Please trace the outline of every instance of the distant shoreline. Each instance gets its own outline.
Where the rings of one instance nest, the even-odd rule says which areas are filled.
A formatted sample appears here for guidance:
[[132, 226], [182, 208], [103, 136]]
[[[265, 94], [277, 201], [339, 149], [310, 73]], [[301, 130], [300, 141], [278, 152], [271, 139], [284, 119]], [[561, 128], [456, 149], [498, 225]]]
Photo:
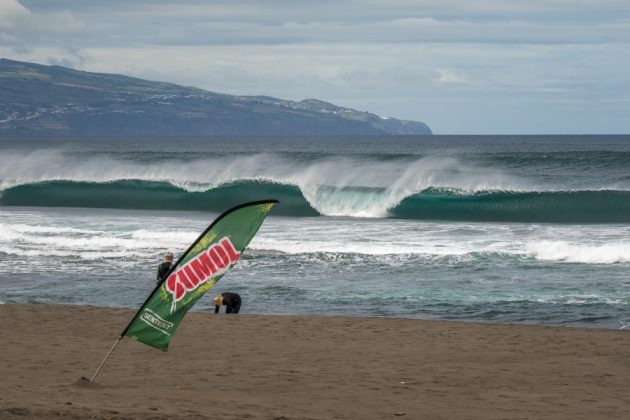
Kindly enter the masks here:
[[431, 129], [423, 122], [381, 117], [372, 113], [339, 106], [316, 99], [307, 99], [296, 101], [263, 96], [239, 96], [212, 92], [201, 89], [119, 75], [80, 71], [60, 66], [49, 66], [0, 58], [0, 91], [6, 92], [0, 100], [0, 136], [16, 136], [23, 137], [45, 135], [73, 137], [91, 136], [167, 135], [176, 133], [182, 135], [268, 135], [277, 136], [300, 135], [432, 135]]

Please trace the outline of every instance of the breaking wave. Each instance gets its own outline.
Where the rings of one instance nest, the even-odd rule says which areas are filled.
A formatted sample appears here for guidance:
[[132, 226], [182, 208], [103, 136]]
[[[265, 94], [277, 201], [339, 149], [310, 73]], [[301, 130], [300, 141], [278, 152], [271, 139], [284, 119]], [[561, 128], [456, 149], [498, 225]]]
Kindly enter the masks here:
[[8, 206], [80, 207], [204, 211], [221, 211], [245, 201], [274, 198], [280, 201], [273, 214], [298, 217], [325, 216], [384, 218], [388, 217], [421, 220], [585, 223], [630, 223], [630, 191], [487, 191], [469, 192], [451, 189], [430, 188], [401, 197], [393, 197], [390, 190], [382, 188], [312, 186], [305, 190], [295, 185], [284, 185], [271, 182], [246, 180], [217, 186], [204, 191], [192, 191], [164, 182], [133, 180], [122, 180], [107, 183], [60, 181], [39, 182], [16, 186], [4, 190], [0, 196], [0, 205]]
[[208, 158], [191, 156], [175, 158], [162, 154], [144, 160], [134, 154], [116, 156], [92, 154], [85, 155], [54, 150], [43, 150], [28, 153], [12, 151], [0, 155], [0, 206], [83, 207], [205, 211], [220, 211], [245, 201], [274, 198], [280, 201], [273, 214], [300, 217], [324, 216], [415, 219], [426, 220], [585, 223], [630, 223], [630, 186], [625, 182], [594, 186], [540, 185], [495, 167], [483, 167], [448, 156], [310, 156], [298, 154], [240, 154]]

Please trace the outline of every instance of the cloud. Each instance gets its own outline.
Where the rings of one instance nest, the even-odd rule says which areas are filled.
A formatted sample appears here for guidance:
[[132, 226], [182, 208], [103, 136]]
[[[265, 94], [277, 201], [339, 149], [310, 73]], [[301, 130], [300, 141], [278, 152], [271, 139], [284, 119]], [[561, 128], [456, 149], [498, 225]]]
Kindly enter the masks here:
[[464, 84], [470, 82], [469, 78], [465, 75], [460, 73], [457, 71], [450, 69], [436, 69], [438, 74], [435, 81], [439, 83], [449, 83]]
[[72, 68], [83, 68], [86, 64], [90, 62], [90, 56], [85, 50], [78, 48], [69, 47], [65, 47], [61, 52], [57, 53], [53, 56], [51, 56], [46, 59], [46, 63], [51, 65], [55, 65]]
[[630, 38], [630, 27], [627, 22], [630, 11], [630, 3], [625, 0], [557, 0], [553, 2], [538, 0], [481, 0], [472, 2], [459, 0], [426, 0], [422, 2], [407, 0], [357, 1], [353, 0], [301, 1], [272, 0], [264, 3], [251, 0], [209, 1], [186, 0], [174, 3], [156, 0], [121, 1], [113, 0], [106, 2], [87, 0], [76, 2], [64, 0], [48, 0], [44, 2], [30, 2], [34, 14], [59, 23], [48, 27], [82, 30], [86, 41], [96, 46], [150, 45], [240, 45], [285, 44], [320, 42], [336, 43], [353, 42], [429, 43], [433, 42], [542, 43], [586, 43], [627, 42]]
[[518, 19], [529, 17], [550, 17], [554, 19], [574, 19], [579, 16], [588, 17], [590, 21], [597, 16], [616, 16], [630, 11], [630, 4], [625, 0], [474, 0], [326, 0], [314, 1], [308, 0], [270, 0], [263, 2], [256, 0], [183, 0], [176, 2], [165, 0], [110, 0], [106, 2], [99, 0], [55, 0], [37, 1], [27, 1], [32, 8], [44, 11], [57, 10], [72, 10], [78, 13], [117, 16], [150, 16], [155, 19], [165, 18], [170, 21], [183, 20], [188, 22], [203, 21], [214, 21], [229, 22], [240, 21], [276, 23], [290, 21], [302, 22], [335, 20], [349, 22], [384, 20], [408, 17], [431, 17], [443, 19], [501, 19], [507, 16]]
[[61, 45], [65, 47], [76, 41], [72, 37], [85, 31], [87, 27], [85, 23], [67, 10], [45, 12], [34, 12], [15, 0], [0, 0], [0, 38], [4, 45], [9, 45], [17, 52], [29, 51], [34, 48], [48, 44]]
[[[525, 14], [485, 17], [438, 13], [432, 15], [418, 8], [407, 11], [403, 7], [397, 15], [395, 6], [379, 17], [357, 9], [351, 17], [345, 2], [324, 14], [324, 9], [310, 6], [314, 13], [279, 10], [277, 2], [266, 8], [249, 6], [240, 2], [233, 5], [215, 4], [179, 4], [174, 5], [138, 4], [134, 2], [134, 6], [112, 11], [98, 17], [95, 12], [84, 12], [83, 18], [93, 22], [87, 35], [87, 40], [100, 46], [109, 45], [147, 44], [156, 45], [238, 45], [289, 44], [319, 42], [338, 43], [348, 42], [363, 43], [383, 42], [398, 43], [464, 42], [511, 43], [586, 43], [627, 42], [630, 38], [630, 25], [618, 18], [586, 20], [574, 18], [570, 19], [531, 18]], [[59, 25], [57, 26], [84, 27], [80, 25]]]
[[20, 26], [23, 22], [29, 18], [30, 14], [29, 10], [16, 0], [0, 0], [0, 32], [10, 30]]
[[52, 13], [44, 15], [36, 15], [33, 23], [44, 33], [64, 34], [69, 33], [79, 33], [85, 31], [87, 27], [85, 23], [76, 17], [70, 12], [67, 10], [64, 11]]

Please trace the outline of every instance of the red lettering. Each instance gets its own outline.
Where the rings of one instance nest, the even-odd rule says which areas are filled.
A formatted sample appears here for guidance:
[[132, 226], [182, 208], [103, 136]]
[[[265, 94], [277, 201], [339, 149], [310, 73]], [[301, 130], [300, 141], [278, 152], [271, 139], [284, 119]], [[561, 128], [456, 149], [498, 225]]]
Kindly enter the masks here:
[[192, 287], [188, 289], [191, 290], [195, 288], [199, 285], [199, 283], [205, 279], [204, 277], [199, 278], [197, 277], [192, 269], [190, 263], [183, 268], [188, 278], [191, 281], [192, 285]]
[[217, 246], [213, 246], [208, 252], [208, 254], [219, 270], [223, 269], [226, 265], [223, 261], [221, 257], [217, 252], [216, 250]]
[[185, 296], [186, 291], [195, 290], [200, 284], [219, 272], [224, 270], [239, 259], [241, 253], [236, 250], [234, 246], [228, 238], [224, 237], [220, 242], [210, 247], [207, 251], [202, 253], [174, 273], [172, 273], [164, 283], [166, 290], [172, 294], [174, 303], [180, 300]]
[[184, 287], [180, 282], [176, 283], [176, 288], [174, 298], [175, 301], [180, 301], [178, 300], [182, 299], [185, 294], [185, 289]]
[[227, 237], [223, 239], [220, 242], [223, 247], [227, 253], [231, 263], [235, 263], [237, 261], [241, 254], [234, 247], [230, 240]]
[[174, 274], [171, 274], [165, 283], [166, 285], [167, 290], [171, 292], [172, 295], [175, 291], [176, 287], [177, 276], [176, 273], [172, 273]]
[[197, 276], [201, 279], [205, 279], [210, 277], [216, 270], [212, 262], [206, 253], [202, 253], [199, 257], [191, 261], [191, 266]]
[[185, 266], [184, 269], [179, 269], [178, 274], [179, 284], [181, 284], [188, 290], [190, 290], [194, 288], [193, 281], [189, 279], [186, 272], [185, 271]]
[[224, 264], [224, 266], [229, 266], [230, 262], [229, 256], [222, 246], [220, 244], [216, 244], [218, 245], [215, 245], [215, 250], [222, 260]]

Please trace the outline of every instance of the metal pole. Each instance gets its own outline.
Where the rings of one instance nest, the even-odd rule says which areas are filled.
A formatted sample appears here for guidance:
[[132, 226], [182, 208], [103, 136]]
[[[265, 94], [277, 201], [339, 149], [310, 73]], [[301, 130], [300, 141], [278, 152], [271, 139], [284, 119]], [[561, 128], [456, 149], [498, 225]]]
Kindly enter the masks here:
[[122, 334], [117, 340], [109, 351], [104, 359], [92, 377], [89, 382], [92, 383], [106, 362], [112, 352], [122, 338]]

